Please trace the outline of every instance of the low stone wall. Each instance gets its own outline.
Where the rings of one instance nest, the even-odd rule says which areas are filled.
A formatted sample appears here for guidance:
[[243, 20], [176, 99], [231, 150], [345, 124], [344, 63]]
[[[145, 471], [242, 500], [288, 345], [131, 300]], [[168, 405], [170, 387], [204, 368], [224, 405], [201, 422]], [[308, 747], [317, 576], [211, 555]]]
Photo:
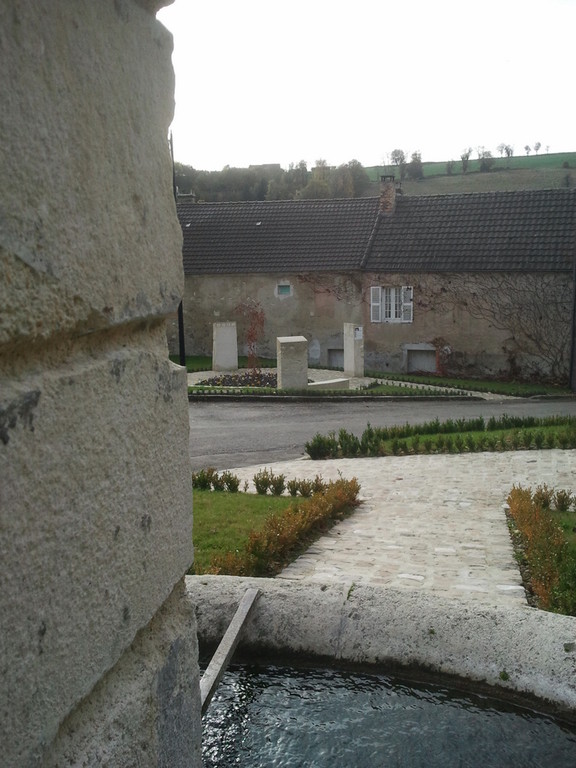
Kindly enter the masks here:
[[576, 618], [557, 615], [522, 606], [515, 610], [492, 608], [483, 604], [477, 606], [431, 596], [352, 584], [294, 584], [272, 579], [246, 579], [222, 576], [198, 576], [185, 579], [190, 599], [195, 602], [200, 644], [216, 644], [222, 637], [245, 590], [256, 586], [262, 592], [244, 630], [241, 647], [247, 651], [314, 656], [333, 661], [376, 665], [391, 672], [404, 668], [420, 668], [436, 674], [465, 678], [475, 683], [497, 687], [504, 692], [538, 697], [558, 712], [576, 716]]

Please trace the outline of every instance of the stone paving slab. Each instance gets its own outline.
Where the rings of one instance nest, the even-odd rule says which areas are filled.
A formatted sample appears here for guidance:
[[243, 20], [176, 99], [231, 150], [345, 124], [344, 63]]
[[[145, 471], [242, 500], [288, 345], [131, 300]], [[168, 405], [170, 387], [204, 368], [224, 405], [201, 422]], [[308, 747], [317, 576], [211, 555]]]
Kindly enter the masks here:
[[362, 504], [353, 515], [335, 526], [277, 577], [302, 582], [344, 583], [362, 583], [413, 591], [427, 592], [460, 600], [501, 606], [525, 604], [525, 595], [509, 536], [504, 508], [507, 496], [513, 485], [536, 488], [542, 482], [557, 488], [576, 490], [576, 451], [548, 450], [471, 454], [415, 456], [315, 461], [304, 459], [233, 469], [234, 473], [254, 491], [252, 477], [265, 466], [288, 479], [314, 478], [318, 474], [325, 480], [356, 477], [360, 483]]

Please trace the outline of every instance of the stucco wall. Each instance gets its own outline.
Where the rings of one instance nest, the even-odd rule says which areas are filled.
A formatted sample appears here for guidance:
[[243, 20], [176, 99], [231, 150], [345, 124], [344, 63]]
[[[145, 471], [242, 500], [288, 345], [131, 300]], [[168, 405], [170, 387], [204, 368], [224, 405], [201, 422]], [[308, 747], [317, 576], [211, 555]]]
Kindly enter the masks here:
[[[173, 111], [172, 39], [151, 13], [164, 3], [127, 0], [55, 0], [50, 3], [8, 0], [0, 4], [0, 47], [3, 69], [0, 87], [0, 376], [0, 608], [3, 630], [0, 637], [0, 741], [6, 766], [41, 765], [49, 751], [54, 764], [63, 764], [71, 732], [62, 723], [75, 717], [74, 733], [92, 743], [90, 764], [104, 764], [98, 750], [106, 745], [107, 765], [117, 765], [114, 746], [99, 730], [101, 723], [88, 714], [93, 689], [106, 678], [108, 695], [120, 684], [113, 674], [140, 633], [148, 631], [147, 679], [131, 704], [135, 719], [149, 720], [145, 710], [159, 707], [158, 681], [171, 653], [191, 680], [198, 676], [193, 632], [181, 654], [157, 628], [161, 611], [192, 561], [192, 512], [185, 371], [168, 362], [164, 318], [176, 308], [182, 289], [181, 235], [172, 194], [167, 134]], [[185, 688], [187, 716], [179, 726], [197, 735], [195, 686]], [[159, 723], [158, 745], [176, 728], [170, 715]], [[160, 765], [158, 749], [153, 744], [139, 765]], [[139, 739], [138, 726], [116, 738]], [[189, 631], [192, 619], [173, 623]]]

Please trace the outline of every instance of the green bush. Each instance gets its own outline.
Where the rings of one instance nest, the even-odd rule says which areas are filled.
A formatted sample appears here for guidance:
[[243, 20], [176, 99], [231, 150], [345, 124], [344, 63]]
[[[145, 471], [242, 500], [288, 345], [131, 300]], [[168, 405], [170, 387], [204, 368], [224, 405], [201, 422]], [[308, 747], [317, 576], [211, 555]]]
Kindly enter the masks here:
[[271, 475], [268, 470], [265, 468], [258, 472], [253, 476], [253, 480], [257, 493], [265, 496], [270, 486], [271, 479]]
[[275, 475], [271, 473], [270, 476], [269, 486], [271, 491], [273, 495], [277, 496], [281, 496], [284, 491], [286, 487], [285, 475], [281, 474], [279, 475]]
[[318, 433], [310, 441], [305, 444], [306, 451], [312, 460], [317, 460], [332, 458], [336, 458], [338, 455], [338, 442], [333, 432], [327, 436], [323, 436]]
[[221, 476], [224, 482], [227, 491], [234, 493], [238, 492], [239, 488], [240, 482], [239, 478], [228, 471], [224, 471]]

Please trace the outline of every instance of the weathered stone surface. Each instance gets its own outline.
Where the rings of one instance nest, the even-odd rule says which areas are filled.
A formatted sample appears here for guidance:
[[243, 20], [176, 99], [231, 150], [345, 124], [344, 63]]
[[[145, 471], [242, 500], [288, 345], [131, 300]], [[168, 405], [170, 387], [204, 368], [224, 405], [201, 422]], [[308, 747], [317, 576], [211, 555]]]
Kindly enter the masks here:
[[56, 2], [42, 8], [30, 0], [4, 4], [0, 10], [0, 47], [4, 74], [0, 82], [0, 169], [4, 182], [0, 189], [0, 344], [13, 346], [67, 332], [89, 332], [142, 317], [163, 315], [176, 307], [183, 288], [182, 261], [163, 257], [181, 251], [181, 231], [176, 217], [171, 185], [167, 131], [173, 111], [173, 73], [170, 62], [172, 39], [164, 27], [130, 0]]
[[472, 681], [538, 697], [553, 704], [558, 711], [576, 712], [576, 653], [566, 651], [564, 644], [572, 640], [576, 631], [576, 618], [549, 613], [523, 606], [513, 610], [481, 605], [474, 606], [460, 601], [391, 589], [382, 589], [359, 584], [298, 584], [269, 579], [248, 579], [218, 576], [196, 576], [186, 580], [191, 599], [197, 603], [198, 634], [200, 643], [215, 644], [220, 640], [245, 590], [257, 586], [261, 595], [244, 629], [241, 645], [245, 650], [303, 654], [354, 663], [373, 664], [390, 671], [408, 667], [425, 669], [436, 673], [466, 678]]
[[[0, 592], [0, 614], [11, 631], [0, 638], [0, 657], [7, 662], [3, 675], [3, 694], [11, 704], [8, 713], [10, 737], [25, 743], [23, 730], [33, 721], [43, 740], [49, 740], [61, 718], [117, 660], [139, 629], [148, 623], [192, 561], [191, 481], [187, 466], [182, 461], [188, 441], [188, 423], [174, 417], [186, 404], [186, 383], [184, 370], [157, 356], [146, 333], [139, 349], [133, 336], [129, 347], [112, 349], [94, 359], [87, 358], [3, 387], [0, 413], [9, 413], [1, 430], [0, 473], [2, 480], [0, 515], [3, 588]], [[19, 665], [7, 661], [25, 658], [26, 676]]]
[[305, 389], [307, 385], [308, 361], [308, 343], [306, 337], [302, 336], [281, 336], [277, 338], [276, 353], [278, 368], [278, 389]]
[[67, 718], [43, 760], [44, 768], [60, 768], [65, 765], [106, 766], [110, 768], [123, 768], [134, 765], [144, 768], [189, 768], [200, 763], [201, 732], [199, 719], [194, 716], [200, 706], [195, 615], [181, 581], [151, 623], [139, 633], [134, 642], [113, 669], [98, 683], [87, 702]]
[[[197, 742], [200, 719], [199, 693], [179, 688], [184, 675], [197, 687], [197, 663], [190, 622], [168, 598], [192, 562], [192, 503], [185, 371], [169, 362], [165, 337], [166, 315], [176, 308], [183, 285], [180, 230], [173, 200], [167, 134], [173, 111], [172, 38], [150, 12], [160, 3], [125, 0], [57, 0], [47, 3], [0, 2], [0, 49], [3, 68], [0, 89], [0, 436], [0, 660], [0, 740], [3, 764], [16, 768], [40, 765], [66, 718], [74, 723], [54, 747], [54, 765], [66, 765], [62, 755], [71, 743], [72, 764], [130, 765], [120, 756], [148, 748], [149, 754], [133, 759], [141, 765], [199, 765]], [[176, 731], [186, 719], [185, 750]], [[154, 722], [156, 736], [141, 732]]]

